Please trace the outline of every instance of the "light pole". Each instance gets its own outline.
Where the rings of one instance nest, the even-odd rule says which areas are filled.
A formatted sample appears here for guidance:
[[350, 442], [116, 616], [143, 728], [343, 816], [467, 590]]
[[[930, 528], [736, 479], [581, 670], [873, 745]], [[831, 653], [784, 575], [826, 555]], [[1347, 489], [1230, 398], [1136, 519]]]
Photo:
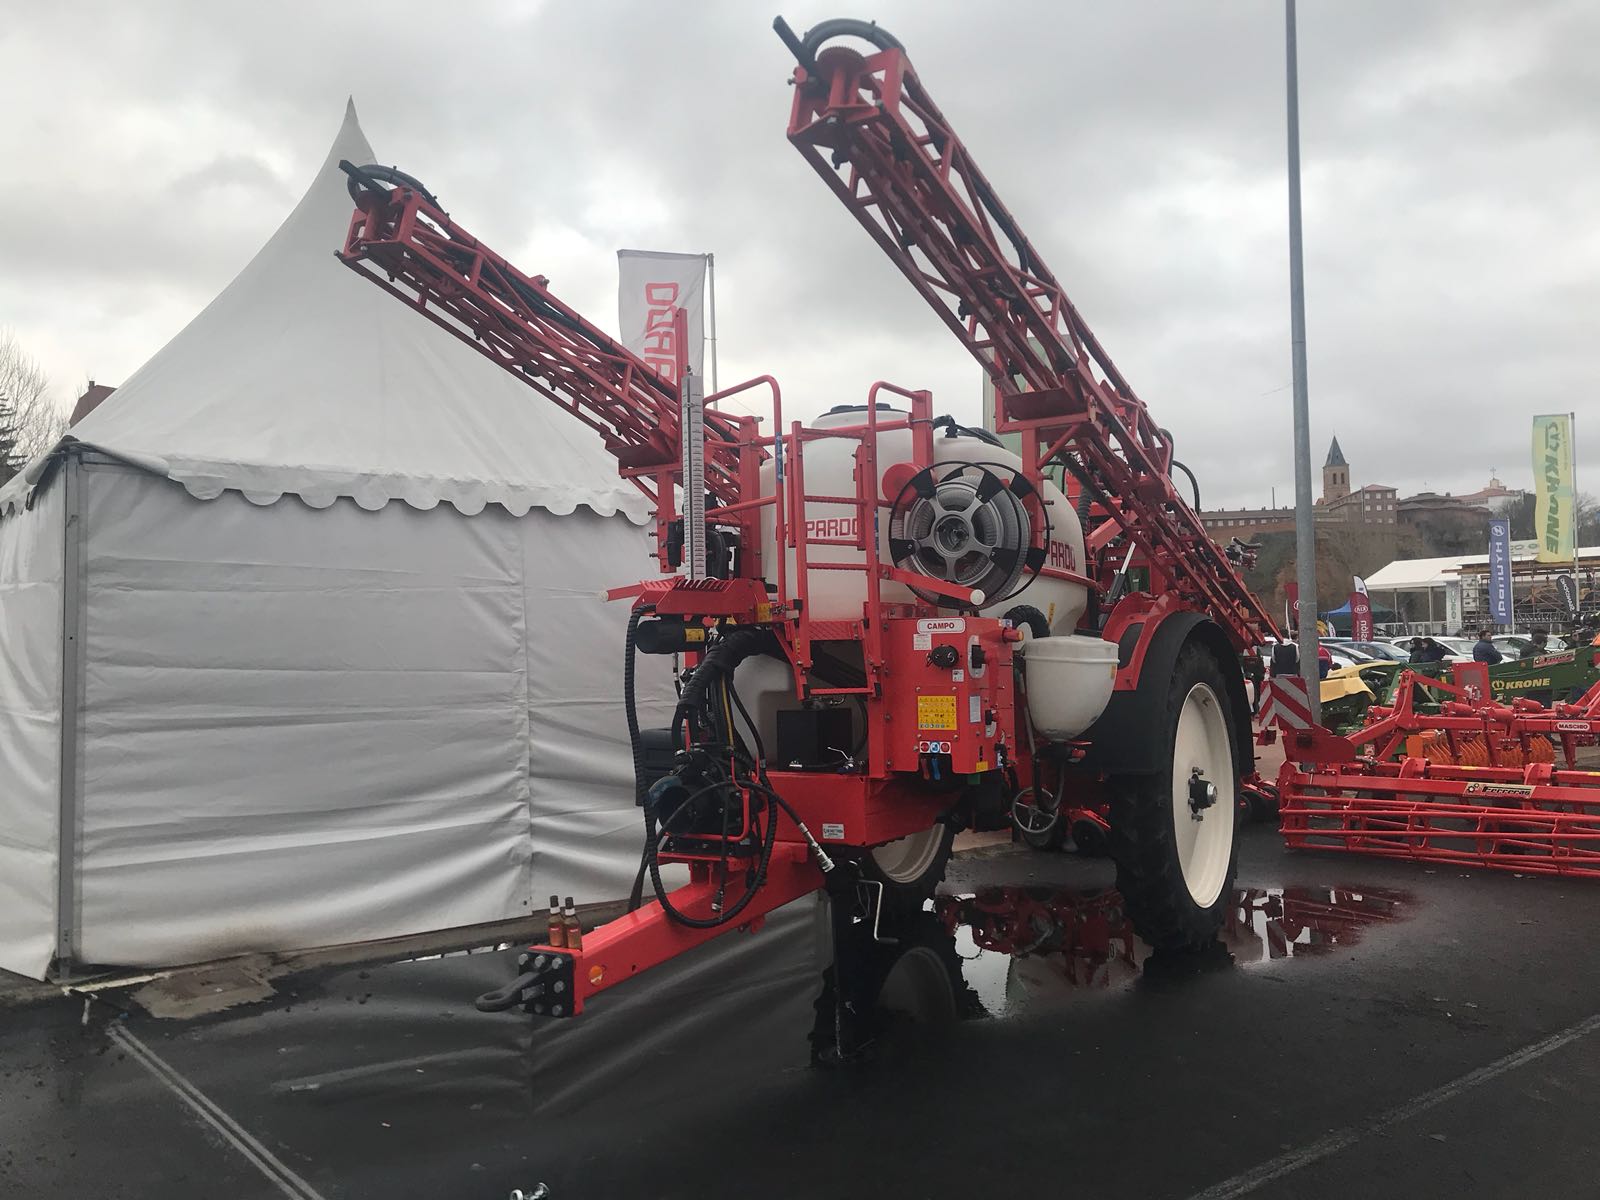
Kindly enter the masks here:
[[1318, 655], [1314, 509], [1313, 505], [1308, 405], [1301, 214], [1297, 60], [1295, 0], [1285, 0], [1287, 121], [1287, 148], [1293, 391], [1293, 410], [1299, 646], [1300, 666], [1313, 719], [1320, 721], [1320, 675]]

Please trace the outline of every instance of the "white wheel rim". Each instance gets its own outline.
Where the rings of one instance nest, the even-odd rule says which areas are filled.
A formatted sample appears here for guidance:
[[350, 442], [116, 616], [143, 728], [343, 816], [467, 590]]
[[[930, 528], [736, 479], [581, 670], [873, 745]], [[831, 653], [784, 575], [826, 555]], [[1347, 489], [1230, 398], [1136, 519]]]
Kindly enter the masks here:
[[[1206, 683], [1196, 683], [1183, 701], [1174, 737], [1171, 790], [1174, 828], [1180, 868], [1192, 899], [1202, 908], [1211, 906], [1221, 893], [1231, 858], [1235, 826], [1235, 775], [1226, 717], [1218, 697]], [[1211, 806], [1194, 813], [1190, 804], [1190, 782], [1197, 767], [1206, 781], [1216, 786], [1217, 799]]]
[[918, 881], [932, 868], [941, 850], [946, 827], [937, 824], [928, 829], [875, 848], [870, 852], [878, 869], [888, 881], [897, 884], [909, 884]]

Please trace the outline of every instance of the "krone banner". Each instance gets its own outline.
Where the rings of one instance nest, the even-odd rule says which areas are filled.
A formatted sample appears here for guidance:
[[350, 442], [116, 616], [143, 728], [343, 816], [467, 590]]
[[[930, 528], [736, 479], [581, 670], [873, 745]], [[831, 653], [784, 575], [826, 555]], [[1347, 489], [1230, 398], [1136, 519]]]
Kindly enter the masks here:
[[674, 311], [680, 308], [687, 314], [687, 360], [691, 369], [703, 378], [704, 360], [704, 306], [707, 256], [700, 254], [687, 254], [619, 249], [619, 312], [621, 337], [624, 345], [669, 381], [676, 382], [678, 348], [674, 325]]
[[1539, 543], [1537, 560], [1541, 562], [1573, 562], [1575, 552], [1574, 469], [1571, 414], [1546, 414], [1533, 417], [1533, 473], [1536, 489], [1534, 531]]

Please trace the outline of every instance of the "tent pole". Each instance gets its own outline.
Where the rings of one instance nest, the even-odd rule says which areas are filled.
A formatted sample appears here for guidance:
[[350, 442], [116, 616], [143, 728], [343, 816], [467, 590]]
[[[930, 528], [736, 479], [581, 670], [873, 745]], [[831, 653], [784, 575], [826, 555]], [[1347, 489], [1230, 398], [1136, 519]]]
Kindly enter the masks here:
[[59, 784], [55, 979], [71, 978], [78, 963], [78, 949], [79, 753], [79, 723], [84, 664], [82, 654], [85, 613], [84, 597], [85, 549], [80, 455], [69, 450], [62, 464], [62, 485], [64, 489], [62, 602], [63, 618]]

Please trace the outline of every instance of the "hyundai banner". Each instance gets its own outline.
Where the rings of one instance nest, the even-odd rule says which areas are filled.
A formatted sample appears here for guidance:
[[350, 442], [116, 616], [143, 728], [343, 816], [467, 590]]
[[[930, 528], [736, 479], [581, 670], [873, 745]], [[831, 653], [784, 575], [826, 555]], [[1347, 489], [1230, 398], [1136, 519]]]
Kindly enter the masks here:
[[621, 337], [624, 345], [666, 379], [676, 383], [679, 349], [674, 320], [677, 309], [684, 309], [687, 321], [687, 346], [683, 348], [691, 371], [703, 376], [704, 352], [704, 308], [707, 255], [620, 249], [619, 253], [619, 309]]
[[1492, 621], [1501, 625], [1510, 625], [1512, 621], [1512, 579], [1508, 521], [1497, 519], [1489, 523], [1489, 608]]

